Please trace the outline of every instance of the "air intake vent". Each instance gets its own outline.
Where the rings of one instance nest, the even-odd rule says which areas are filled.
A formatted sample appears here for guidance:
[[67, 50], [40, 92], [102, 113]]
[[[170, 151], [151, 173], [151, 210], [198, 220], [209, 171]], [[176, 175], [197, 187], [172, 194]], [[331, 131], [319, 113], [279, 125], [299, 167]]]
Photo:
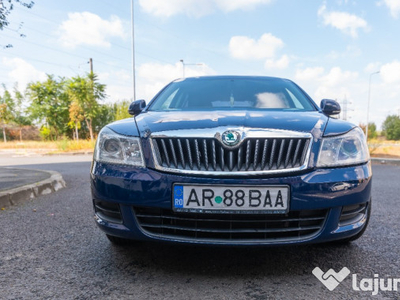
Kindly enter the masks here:
[[119, 206], [119, 204], [115, 203], [97, 200], [93, 200], [94, 209], [96, 214], [102, 219], [109, 222], [114, 223], [121, 223], [123, 222], [122, 217]]
[[328, 210], [292, 211], [284, 215], [258, 214], [208, 214], [186, 213], [177, 213], [167, 209], [134, 207], [134, 211], [140, 227], [150, 235], [175, 239], [199, 241], [214, 241], [223, 243], [256, 241], [269, 243], [268, 242], [280, 240], [294, 240], [299, 241], [315, 235], [321, 230], [325, 221]]

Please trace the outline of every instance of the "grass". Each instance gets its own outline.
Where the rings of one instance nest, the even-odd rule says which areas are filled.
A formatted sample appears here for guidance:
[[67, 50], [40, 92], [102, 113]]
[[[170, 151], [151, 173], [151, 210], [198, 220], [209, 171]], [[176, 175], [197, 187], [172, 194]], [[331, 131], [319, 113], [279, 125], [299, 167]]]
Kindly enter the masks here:
[[42, 153], [49, 153], [72, 152], [82, 152], [93, 151], [95, 143], [95, 141], [85, 140], [80, 140], [78, 141], [66, 139], [63, 139], [58, 141], [22, 141], [24, 142], [16, 141], [10, 141], [6, 143], [0, 141], [0, 150], [13, 150], [16, 152], [26, 152], [26, 151]]
[[372, 139], [368, 141], [368, 144], [371, 156], [374, 157], [396, 158], [400, 158], [400, 141], [390, 141], [378, 139]]

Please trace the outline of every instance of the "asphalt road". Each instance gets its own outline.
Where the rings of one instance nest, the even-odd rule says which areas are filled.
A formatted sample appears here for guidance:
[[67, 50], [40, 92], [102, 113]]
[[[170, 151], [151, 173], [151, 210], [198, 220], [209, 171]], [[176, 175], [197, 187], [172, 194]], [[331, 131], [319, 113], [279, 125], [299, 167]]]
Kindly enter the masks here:
[[[400, 299], [400, 282], [397, 291], [380, 292], [372, 298], [372, 291], [365, 291], [374, 278], [400, 278], [400, 207], [399, 203], [400, 187], [400, 166], [373, 165], [373, 210], [371, 222], [364, 236], [352, 244], [343, 246], [323, 245], [271, 248], [234, 248], [194, 247], [147, 243], [126, 247], [117, 247], [110, 244], [94, 223], [89, 185], [90, 156], [79, 157], [8, 159], [0, 158], [0, 163], [17, 164], [21, 167], [52, 170], [61, 172], [68, 187], [53, 194], [40, 197], [21, 206], [0, 212], [0, 299], [186, 299]], [[311, 272], [317, 266], [325, 272], [332, 268], [337, 272], [346, 266], [352, 274], [356, 274], [355, 287], [362, 290], [353, 291], [353, 275], [349, 275], [334, 291], [329, 291]], [[72, 159], [76, 162], [65, 162]]]

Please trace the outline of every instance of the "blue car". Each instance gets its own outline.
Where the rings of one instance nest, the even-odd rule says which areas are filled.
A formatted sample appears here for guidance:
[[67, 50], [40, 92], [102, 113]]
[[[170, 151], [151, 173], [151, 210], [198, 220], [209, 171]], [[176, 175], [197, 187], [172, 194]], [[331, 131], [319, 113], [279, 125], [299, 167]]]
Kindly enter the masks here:
[[165, 87], [146, 105], [144, 100], [133, 101], [128, 110], [134, 117], [109, 124], [102, 129], [97, 140], [91, 172], [91, 189], [96, 223], [114, 244], [127, 244], [133, 241], [154, 241], [178, 243], [239, 246], [288, 245], [337, 241], [348, 242], [358, 238], [365, 232], [371, 212], [371, 193], [372, 173], [368, 149], [362, 129], [352, 124], [333, 117], [341, 112], [337, 101], [323, 99], [319, 108], [302, 89], [290, 80], [270, 77], [232, 76], [210, 76], [175, 80]]

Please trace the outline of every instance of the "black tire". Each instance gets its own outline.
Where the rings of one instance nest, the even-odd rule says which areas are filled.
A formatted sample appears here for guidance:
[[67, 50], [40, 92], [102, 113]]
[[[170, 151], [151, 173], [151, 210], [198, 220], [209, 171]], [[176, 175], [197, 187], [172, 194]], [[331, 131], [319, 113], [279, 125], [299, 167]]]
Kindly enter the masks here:
[[368, 207], [366, 223], [365, 222], [364, 226], [360, 232], [353, 236], [343, 239], [336, 241], [333, 243], [340, 244], [346, 244], [356, 240], [360, 238], [364, 233], [368, 226], [371, 214], [372, 206], [371, 208], [371, 204], [372, 200], [368, 203]]
[[125, 246], [134, 244], [135, 241], [134, 240], [122, 238], [106, 234], [107, 237], [110, 242], [115, 245], [120, 246]]

